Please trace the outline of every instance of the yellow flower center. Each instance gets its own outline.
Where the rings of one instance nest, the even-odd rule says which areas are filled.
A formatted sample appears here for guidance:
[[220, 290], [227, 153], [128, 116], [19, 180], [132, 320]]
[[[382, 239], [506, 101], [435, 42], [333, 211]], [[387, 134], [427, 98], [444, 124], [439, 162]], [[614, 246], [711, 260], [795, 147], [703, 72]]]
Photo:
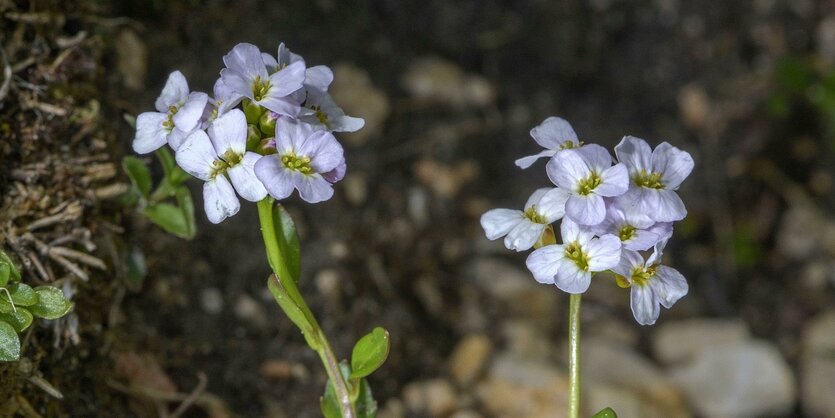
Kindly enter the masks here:
[[270, 84], [269, 79], [262, 81], [260, 76], [257, 76], [253, 82], [252, 88], [253, 96], [254, 101], [258, 102], [265, 98], [270, 88]]
[[656, 269], [659, 264], [655, 264], [651, 266], [646, 268], [639, 266], [635, 267], [632, 272], [631, 278], [632, 284], [637, 285], [643, 287], [649, 284], [650, 280], [656, 273]]
[[572, 141], [566, 141], [560, 145], [560, 150], [570, 149], [577, 148], [581, 147], [584, 144], [583, 141], [579, 141], [576, 143]]
[[293, 154], [286, 154], [281, 156], [281, 160], [286, 168], [300, 172], [304, 174], [310, 174], [314, 171], [311, 165], [311, 159], [308, 157], [300, 157]]
[[531, 207], [527, 209], [524, 213], [524, 217], [534, 223], [543, 224], [547, 223], [545, 217], [539, 214], [536, 210], [536, 206], [532, 205]]
[[624, 225], [619, 229], [618, 234], [621, 241], [626, 241], [634, 237], [635, 235], [636, 229], [634, 226], [628, 225]]
[[310, 106], [311, 110], [315, 111], [315, 115], [319, 122], [325, 125], [329, 124], [328, 123], [328, 115], [324, 112], [322, 111], [320, 106], [313, 105], [315, 106]]
[[227, 150], [224, 154], [217, 159], [213, 161], [212, 166], [211, 177], [213, 178], [218, 175], [223, 174], [230, 168], [238, 164], [242, 161], [242, 155], [237, 153], [231, 150]]
[[584, 195], [588, 195], [602, 183], [602, 179], [600, 177], [596, 172], [592, 171], [589, 177], [580, 180], [578, 186], [577, 194]]
[[662, 174], [656, 172], [648, 173], [644, 170], [642, 170], [634, 176], [633, 179], [634, 184], [640, 187], [643, 187], [655, 189], [663, 189], [665, 186], [661, 180]]
[[588, 254], [584, 253], [581, 247], [576, 241], [565, 246], [565, 253], [566, 257], [573, 261], [580, 269], [584, 271], [588, 271], [589, 267], [589, 259]]

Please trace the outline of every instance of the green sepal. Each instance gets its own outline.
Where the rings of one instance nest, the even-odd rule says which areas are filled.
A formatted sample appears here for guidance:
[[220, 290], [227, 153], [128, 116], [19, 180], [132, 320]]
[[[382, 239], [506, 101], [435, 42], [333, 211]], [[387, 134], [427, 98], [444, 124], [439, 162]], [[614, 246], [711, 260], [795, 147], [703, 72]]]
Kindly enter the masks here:
[[[10, 281], [18, 281], [22, 278], [20, 272], [17, 268], [12, 260], [4, 251], [0, 250], [0, 264], [4, 264], [8, 265], [10, 270], [9, 277]], [[3, 282], [0, 286], [5, 285]]]
[[609, 407], [607, 407], [594, 415], [592, 418], [617, 418], [617, 415], [613, 409]]
[[134, 188], [146, 199], [149, 197], [152, 187], [152, 180], [150, 171], [144, 162], [138, 158], [131, 156], [127, 156], [122, 161], [122, 165], [124, 170], [127, 174]]
[[246, 148], [248, 150], [257, 152], [262, 140], [261, 132], [257, 126], [250, 124], [247, 129], [247, 133]]
[[36, 292], [28, 285], [19, 282], [8, 285], [7, 289], [11, 296], [12, 302], [17, 306], [22, 306], [26, 307], [31, 306], [37, 303], [39, 298]]
[[182, 238], [189, 239], [191, 231], [189, 227], [189, 222], [181, 209], [177, 206], [167, 203], [156, 203], [145, 208], [144, 213], [146, 217], [164, 230], [177, 236]]
[[66, 298], [61, 290], [55, 287], [49, 286], [42, 286], [34, 289], [38, 296], [38, 302], [28, 308], [33, 315], [39, 318], [48, 319], [57, 319], [62, 317], [68, 313], [74, 305]]
[[280, 251], [288, 271], [292, 279], [295, 283], [299, 283], [301, 268], [301, 263], [300, 242], [295, 225], [291, 217], [285, 208], [280, 204], [275, 204], [272, 209], [273, 223], [276, 230], [276, 234]]
[[272, 115], [271, 112], [267, 111], [262, 114], [260, 118], [258, 123], [258, 127], [263, 134], [267, 137], [275, 137], [275, 129], [277, 118]]
[[242, 103], [243, 108], [246, 120], [248, 124], [257, 125], [260, 119], [261, 115], [265, 112], [265, 108], [252, 102], [251, 100], [245, 99]]
[[25, 308], [21, 307], [17, 307], [16, 310], [10, 313], [0, 313], [0, 320], [8, 323], [19, 333], [26, 330], [33, 322], [33, 315]]
[[389, 338], [389, 334], [384, 328], [376, 327], [368, 334], [362, 337], [355, 345], [352, 351], [351, 362], [351, 379], [363, 378], [369, 375], [379, 368], [385, 361], [389, 353], [390, 343]]
[[17, 333], [12, 325], [4, 321], [0, 321], [0, 361], [6, 362], [11, 361], [18, 361], [20, 354], [20, 341]]

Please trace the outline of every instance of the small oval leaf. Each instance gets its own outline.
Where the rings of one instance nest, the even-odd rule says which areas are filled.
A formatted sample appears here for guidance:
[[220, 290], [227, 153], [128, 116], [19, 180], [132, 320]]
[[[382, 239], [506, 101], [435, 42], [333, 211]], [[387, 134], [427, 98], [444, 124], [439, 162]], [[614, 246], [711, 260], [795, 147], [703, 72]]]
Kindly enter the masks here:
[[0, 313], [8, 313], [13, 312], [14, 309], [12, 303], [9, 301], [8, 296], [5, 291], [0, 291]]
[[28, 308], [33, 315], [40, 318], [49, 319], [57, 319], [67, 314], [72, 309], [73, 305], [64, 295], [60, 289], [49, 286], [44, 286], [33, 289], [37, 294], [39, 299], [37, 303]]
[[355, 403], [355, 407], [358, 418], [375, 418], [377, 413], [377, 403], [374, 399], [369, 385], [367, 379], [362, 379], [360, 383], [359, 396]]
[[179, 207], [166, 203], [159, 203], [147, 207], [143, 212], [151, 221], [170, 233], [182, 238], [189, 238], [190, 229], [189, 231], [188, 221], [184, 215], [183, 211]]
[[0, 313], [0, 320], [8, 323], [19, 333], [26, 330], [30, 326], [33, 321], [33, 315], [26, 309], [19, 306], [16, 310], [10, 313]]
[[20, 354], [20, 341], [17, 333], [11, 325], [3, 321], [0, 321], [0, 361], [8, 362], [9, 361], [18, 361]]
[[19, 271], [12, 260], [4, 251], [0, 250], [0, 264], [4, 263], [9, 265], [10, 271], [10, 279], [13, 281], [18, 281], [22, 278]]
[[617, 418], [617, 415], [613, 409], [609, 407], [607, 407], [596, 414], [591, 418]]
[[9, 285], [7, 288], [11, 296], [12, 302], [17, 306], [32, 306], [38, 302], [38, 295], [31, 287], [25, 284], [19, 282]]
[[380, 327], [376, 327], [371, 332], [360, 339], [353, 348], [351, 360], [351, 379], [366, 377], [371, 374], [385, 362], [389, 352], [389, 333], [384, 329]]
[[298, 283], [300, 278], [301, 266], [300, 242], [294, 222], [285, 208], [280, 204], [273, 206], [274, 224], [280, 250], [286, 266], [294, 282]]
[[129, 156], [124, 158], [122, 162], [123, 168], [128, 175], [134, 187], [147, 199], [151, 191], [152, 185], [152, 181], [150, 171], [143, 161], [135, 157]]
[[11, 266], [7, 263], [0, 261], [0, 287], [5, 287], [8, 282], [11, 276]]

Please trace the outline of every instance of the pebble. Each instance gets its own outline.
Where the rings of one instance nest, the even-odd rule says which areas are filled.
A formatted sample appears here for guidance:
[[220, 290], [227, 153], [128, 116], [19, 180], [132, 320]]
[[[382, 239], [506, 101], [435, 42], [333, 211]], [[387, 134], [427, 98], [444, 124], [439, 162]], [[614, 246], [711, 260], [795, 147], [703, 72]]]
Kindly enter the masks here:
[[492, 343], [486, 335], [480, 334], [473, 334], [465, 337], [456, 345], [449, 359], [450, 372], [455, 382], [463, 386], [468, 385], [476, 379], [483, 369], [492, 349]]
[[340, 63], [333, 67], [334, 81], [330, 88], [330, 92], [335, 102], [339, 104], [348, 115], [362, 118], [366, 121], [363, 129], [353, 133], [345, 133], [340, 136], [348, 145], [359, 146], [364, 144], [370, 139], [381, 134], [384, 124], [390, 113], [390, 102], [384, 91], [374, 86], [367, 71], [350, 64]]
[[745, 324], [740, 320], [691, 319], [680, 321], [668, 321], [658, 327], [652, 335], [652, 346], [655, 357], [665, 364], [670, 364], [689, 360], [705, 349], [718, 346], [737, 344], [750, 339], [750, 334]]
[[551, 361], [540, 359], [531, 359], [512, 354], [503, 353], [494, 357], [487, 376], [478, 384], [476, 391], [478, 398], [490, 416], [497, 416], [505, 418], [558, 418], [566, 416], [567, 405], [568, 382], [565, 375]]
[[699, 415], [708, 418], [751, 418], [765, 416], [783, 416], [790, 411], [795, 401], [796, 393], [794, 378], [790, 368], [775, 346], [763, 341], [746, 341], [735, 344], [712, 347], [707, 347], [699, 352], [691, 362], [671, 371], [670, 376], [686, 395], [690, 404]]
[[403, 390], [403, 398], [406, 404], [407, 409], [413, 412], [420, 413], [426, 413], [433, 417], [444, 417], [454, 412], [457, 408], [458, 404], [456, 391], [452, 384], [446, 379], [439, 378], [429, 380], [414, 382], [407, 385]]
[[495, 102], [495, 90], [488, 80], [479, 75], [466, 73], [455, 63], [435, 57], [426, 57], [416, 60], [402, 78], [402, 83], [405, 89], [415, 98], [422, 101], [444, 105], [450, 105], [461, 108], [474, 107], [485, 107]]
[[555, 321], [560, 315], [562, 305], [559, 291], [552, 285], [544, 285], [536, 282], [529, 272], [498, 258], [478, 258], [469, 265], [467, 270], [477, 285], [497, 300], [505, 304], [508, 310], [512, 313], [531, 320], [544, 329], [548, 329], [554, 325]]
[[802, 350], [800, 370], [801, 374], [801, 392], [802, 408], [809, 416], [822, 417], [835, 417], [835, 398], [833, 394], [835, 390], [835, 340], [835, 310], [818, 315], [809, 323], [804, 330], [802, 338]]
[[234, 308], [234, 312], [237, 318], [247, 324], [259, 328], [264, 328], [267, 324], [267, 316], [266, 309], [254, 299], [248, 295], [242, 294], [237, 297]]
[[209, 314], [216, 315], [222, 312], [224, 305], [223, 295], [219, 289], [211, 287], [201, 289], [200, 294], [200, 305], [205, 312]]

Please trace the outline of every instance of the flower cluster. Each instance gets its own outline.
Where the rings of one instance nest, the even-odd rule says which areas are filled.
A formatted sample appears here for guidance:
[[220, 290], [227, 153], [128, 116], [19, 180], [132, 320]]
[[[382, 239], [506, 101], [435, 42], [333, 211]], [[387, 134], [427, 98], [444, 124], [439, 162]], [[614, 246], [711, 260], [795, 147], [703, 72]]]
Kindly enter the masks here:
[[[585, 292], [590, 285], [593, 272], [613, 272], [620, 287], [631, 288], [631, 307], [636, 320], [643, 325], [654, 324], [659, 315], [660, 305], [669, 308], [689, 291], [686, 280], [677, 270], [660, 264], [663, 250], [673, 231], [672, 223], [683, 219], [687, 213], [683, 203], [676, 191], [695, 165], [688, 153], [665, 142], [653, 149], [642, 139], [626, 135], [615, 148], [616, 162], [604, 147], [580, 141], [570, 124], [562, 118], [550, 117], [531, 131], [531, 137], [546, 150], [535, 155], [522, 158], [515, 162], [521, 168], [526, 169], [543, 157], [550, 158], [546, 166], [547, 176], [556, 187], [535, 190], [523, 210], [493, 209], [481, 216], [481, 224], [490, 240], [503, 237], [506, 248], [517, 251], [535, 249], [527, 258], [526, 265], [539, 283], [553, 284], [565, 292], [576, 294]], [[560, 219], [561, 244], [556, 243], [552, 223]]]
[[185, 171], [203, 181], [204, 207], [209, 221], [217, 223], [237, 213], [240, 207], [238, 196], [252, 202], [264, 199], [268, 194], [277, 199], [285, 199], [297, 189], [301, 198], [311, 204], [327, 200], [333, 195], [332, 185], [344, 177], [346, 168], [342, 147], [332, 132], [353, 132], [363, 127], [364, 119], [347, 116], [335, 103], [328, 92], [334, 73], [326, 66], [307, 67], [303, 58], [280, 44], [276, 56], [261, 52], [255, 45], [242, 43], [235, 46], [223, 59], [224, 66], [214, 86], [212, 98], [205, 93], [190, 91], [184, 75], [177, 70], [171, 74], [155, 104], [156, 112], [144, 112], [137, 117], [133, 150], [142, 154], [154, 151], [168, 144], [176, 153], [176, 162]]

